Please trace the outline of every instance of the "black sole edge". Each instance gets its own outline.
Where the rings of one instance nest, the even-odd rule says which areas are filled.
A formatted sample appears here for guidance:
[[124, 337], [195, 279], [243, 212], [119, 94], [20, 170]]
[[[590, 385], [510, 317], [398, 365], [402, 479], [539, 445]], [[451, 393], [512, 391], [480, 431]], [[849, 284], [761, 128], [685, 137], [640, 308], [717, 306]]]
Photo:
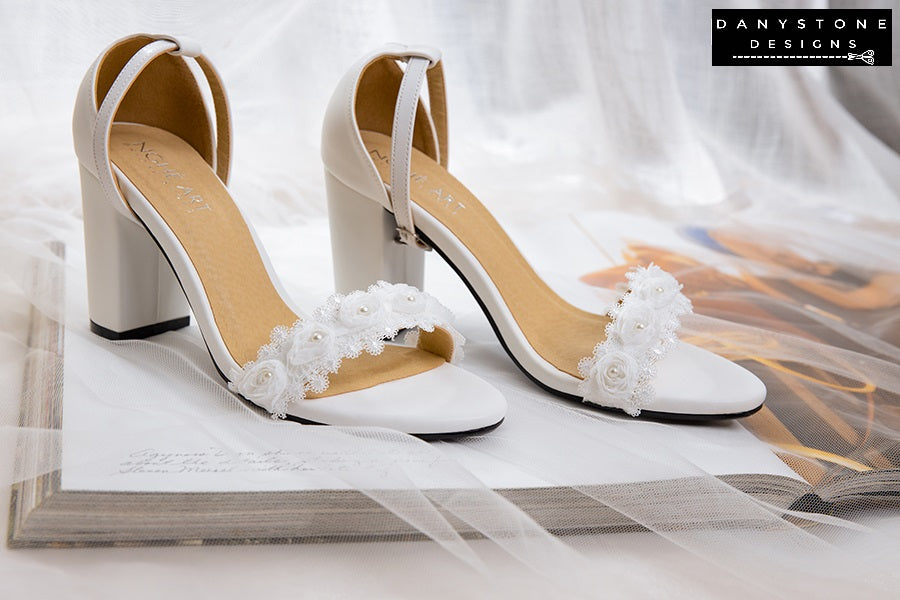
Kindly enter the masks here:
[[[489, 426], [464, 431], [441, 433], [411, 433], [407, 434], [426, 441], [444, 441], [453, 440], [465, 437], [487, 433], [495, 429], [501, 425], [505, 419], [499, 421]], [[292, 415], [287, 415], [285, 419], [286, 420], [312, 426], [331, 426], [327, 424], [297, 417]]]
[[118, 332], [104, 327], [91, 320], [90, 325], [91, 332], [106, 339], [118, 341], [123, 340], [130, 340], [143, 339], [174, 330], [180, 329], [190, 325], [190, 315], [166, 321], [121, 332]]
[[[584, 401], [582, 397], [557, 390], [540, 381], [524, 368], [511, 351], [485, 304], [463, 273], [433, 241], [419, 229], [416, 228], [417, 235], [435, 251], [451, 268], [460, 278], [472, 295], [483, 312], [502, 347], [515, 365], [526, 377], [542, 389], [556, 396], [583, 406], [620, 415], [627, 414], [619, 408], [602, 406]], [[700, 414], [671, 413], [648, 410], [642, 410], [639, 417], [645, 420], [687, 422], [705, 422], [736, 419], [752, 415], [760, 410], [764, 404], [760, 405], [748, 411], [737, 413], [708, 415]]]
[[[668, 413], [646, 410], [642, 410], [639, 416], [652, 420], [661, 421], [696, 422], [707, 422], [727, 420], [742, 418], [752, 415], [762, 409], [763, 403], [758, 406], [745, 412], [712, 415], [677, 413]], [[621, 410], [604, 407], [596, 406], [604, 410]]]

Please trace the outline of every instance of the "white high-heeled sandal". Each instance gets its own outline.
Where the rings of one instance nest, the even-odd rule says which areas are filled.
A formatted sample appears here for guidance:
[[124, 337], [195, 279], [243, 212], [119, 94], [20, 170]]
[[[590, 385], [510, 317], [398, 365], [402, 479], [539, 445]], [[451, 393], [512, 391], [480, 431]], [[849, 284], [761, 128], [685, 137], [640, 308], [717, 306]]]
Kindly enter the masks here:
[[[605, 316], [585, 312], [564, 301], [539, 278], [483, 204], [447, 171], [447, 122], [443, 71], [438, 50], [392, 44], [361, 58], [340, 81], [328, 107], [323, 128], [322, 153], [325, 166], [337, 290], [353, 289], [379, 279], [423, 285], [423, 251], [432, 248], [445, 258], [472, 291], [511, 358], [537, 384], [561, 396], [604, 408], [620, 409], [633, 416], [700, 419], [741, 417], [759, 410], [766, 396], [765, 385], [749, 371], [712, 353], [677, 340], [678, 318], [692, 309], [675, 278], [653, 265], [630, 272], [627, 290]], [[429, 107], [419, 100], [422, 85], [428, 79]]]
[[[226, 190], [230, 162], [230, 115], [219, 75], [193, 42], [166, 36], [136, 35], [117, 41], [104, 51], [86, 74], [77, 97], [73, 123], [75, 146], [81, 173], [91, 330], [109, 339], [141, 338], [186, 326], [192, 309], [213, 361], [231, 389], [275, 416], [320, 424], [383, 426], [426, 437], [442, 437], [489, 430], [501, 423], [507, 406], [502, 395], [486, 382], [451, 364], [460, 358], [462, 339], [449, 323], [450, 313], [432, 297], [410, 286], [379, 283], [344, 296], [336, 295], [309, 316], [291, 307], [255, 235]], [[416, 348], [384, 344], [401, 330], [419, 328]], [[195, 69], [205, 79], [213, 106], [206, 106]]]

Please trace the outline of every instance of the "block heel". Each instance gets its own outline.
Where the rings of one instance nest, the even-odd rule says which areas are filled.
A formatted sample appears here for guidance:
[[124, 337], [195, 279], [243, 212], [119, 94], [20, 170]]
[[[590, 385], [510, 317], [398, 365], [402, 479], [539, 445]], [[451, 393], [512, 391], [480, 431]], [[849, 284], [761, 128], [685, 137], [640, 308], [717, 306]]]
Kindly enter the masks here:
[[124, 218], [105, 198], [98, 179], [83, 166], [80, 170], [83, 207], [89, 312], [91, 329], [95, 334], [111, 340], [140, 339], [188, 326], [190, 322], [190, 308], [178, 281], [167, 261], [148, 232], [139, 225]]
[[345, 293], [358, 289], [363, 289], [380, 280], [392, 283], [406, 283], [422, 290], [424, 281], [424, 251], [417, 246], [400, 244], [396, 240], [396, 226], [394, 216], [379, 204], [352, 189], [326, 171], [325, 177], [329, 216], [334, 273], [335, 287], [338, 292]]

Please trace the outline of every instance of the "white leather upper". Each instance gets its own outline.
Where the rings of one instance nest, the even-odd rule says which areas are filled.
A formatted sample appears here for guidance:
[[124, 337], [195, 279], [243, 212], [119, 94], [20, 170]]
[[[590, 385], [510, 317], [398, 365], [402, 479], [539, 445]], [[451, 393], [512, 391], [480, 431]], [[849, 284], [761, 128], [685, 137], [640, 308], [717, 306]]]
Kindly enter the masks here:
[[[441, 122], [436, 128], [433, 113], [446, 118], [440, 51], [427, 46], [408, 46], [400, 44], [388, 44], [365, 56], [354, 64], [339, 82], [326, 110], [321, 148], [325, 169], [342, 183], [358, 193], [375, 200], [394, 214], [397, 222], [398, 241], [426, 247], [415, 235], [415, 228], [409, 194], [409, 176], [413, 135], [423, 79], [427, 74], [432, 110], [424, 111], [431, 138], [437, 141], [437, 161], [446, 167], [446, 122]], [[407, 62], [407, 67], [403, 77], [394, 112], [391, 183], [390, 188], [385, 186], [362, 141], [356, 117], [356, 97], [360, 78], [369, 65], [383, 58], [388, 58]]]
[[348, 393], [292, 403], [288, 409], [288, 415], [312, 422], [348, 426], [364, 423], [370, 426], [386, 427], [419, 434], [433, 434], [445, 432], [469, 432], [494, 425], [502, 421], [507, 411], [507, 404], [503, 395], [489, 383], [473, 374], [448, 362], [436, 368], [416, 375]]
[[[79, 87], [73, 115], [73, 136], [76, 155], [81, 165], [98, 178], [104, 194], [114, 208], [127, 219], [136, 222], [134, 215], [119, 190], [109, 155], [109, 137], [117, 111], [126, 95], [145, 68], [154, 60], [166, 54], [173, 54], [196, 60], [206, 78], [212, 94], [214, 107], [206, 106], [206, 116], [209, 122], [210, 141], [214, 150], [211, 165], [226, 184], [229, 170], [231, 132], [229, 109], [220, 78], [212, 65], [201, 53], [200, 44], [188, 38], [157, 34], [153, 35], [140, 34], [117, 40], [101, 53], [88, 70]], [[97, 104], [97, 81], [99, 67], [109, 51], [124, 42], [137, 37], [147, 37], [155, 40], [138, 49], [118, 74], [98, 108]]]
[[92, 153], [94, 172], [97, 176], [106, 198], [110, 200], [117, 211], [127, 218], [136, 221], [131, 210], [124, 202], [113, 200], [119, 196], [109, 155], [109, 138], [115, 114], [125, 95], [140, 74], [153, 59], [178, 49], [178, 45], [171, 41], [162, 39], [153, 42], [142, 48], [131, 58], [117, 77], [103, 100], [97, 113], [93, 129]]

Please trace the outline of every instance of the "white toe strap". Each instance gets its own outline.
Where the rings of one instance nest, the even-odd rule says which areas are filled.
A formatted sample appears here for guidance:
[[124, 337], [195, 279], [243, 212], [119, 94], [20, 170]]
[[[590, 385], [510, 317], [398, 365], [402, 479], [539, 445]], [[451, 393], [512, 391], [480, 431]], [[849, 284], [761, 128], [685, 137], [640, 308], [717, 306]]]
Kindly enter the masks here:
[[681, 293], [682, 285], [670, 274], [652, 263], [648, 268], [638, 267], [627, 273], [628, 289], [608, 313], [610, 321], [606, 328], [606, 339], [594, 348], [592, 356], [586, 357], [579, 362], [578, 369], [583, 378], [579, 390], [585, 402], [602, 406], [620, 408], [630, 415], [638, 416], [641, 410], [648, 407], [654, 399], [652, 380], [655, 374], [655, 363], [665, 355], [677, 340], [676, 332], [680, 325], [680, 317], [693, 311], [690, 300]]
[[432, 296], [406, 284], [389, 284], [380, 280], [366, 291], [356, 291], [346, 295], [332, 295], [310, 318], [298, 320], [291, 328], [277, 326], [271, 334], [271, 341], [259, 350], [257, 359], [231, 371], [229, 389], [265, 408], [275, 417], [284, 418], [289, 403], [305, 399], [307, 392], [322, 393], [329, 387], [329, 375], [338, 371], [344, 358], [356, 358], [364, 352], [378, 356], [384, 349], [386, 340], [395, 337], [401, 330], [417, 328], [422, 331], [432, 332], [439, 328], [447, 332], [452, 343], [448, 360], [454, 363], [461, 359], [464, 339], [451, 325], [452, 313]]

